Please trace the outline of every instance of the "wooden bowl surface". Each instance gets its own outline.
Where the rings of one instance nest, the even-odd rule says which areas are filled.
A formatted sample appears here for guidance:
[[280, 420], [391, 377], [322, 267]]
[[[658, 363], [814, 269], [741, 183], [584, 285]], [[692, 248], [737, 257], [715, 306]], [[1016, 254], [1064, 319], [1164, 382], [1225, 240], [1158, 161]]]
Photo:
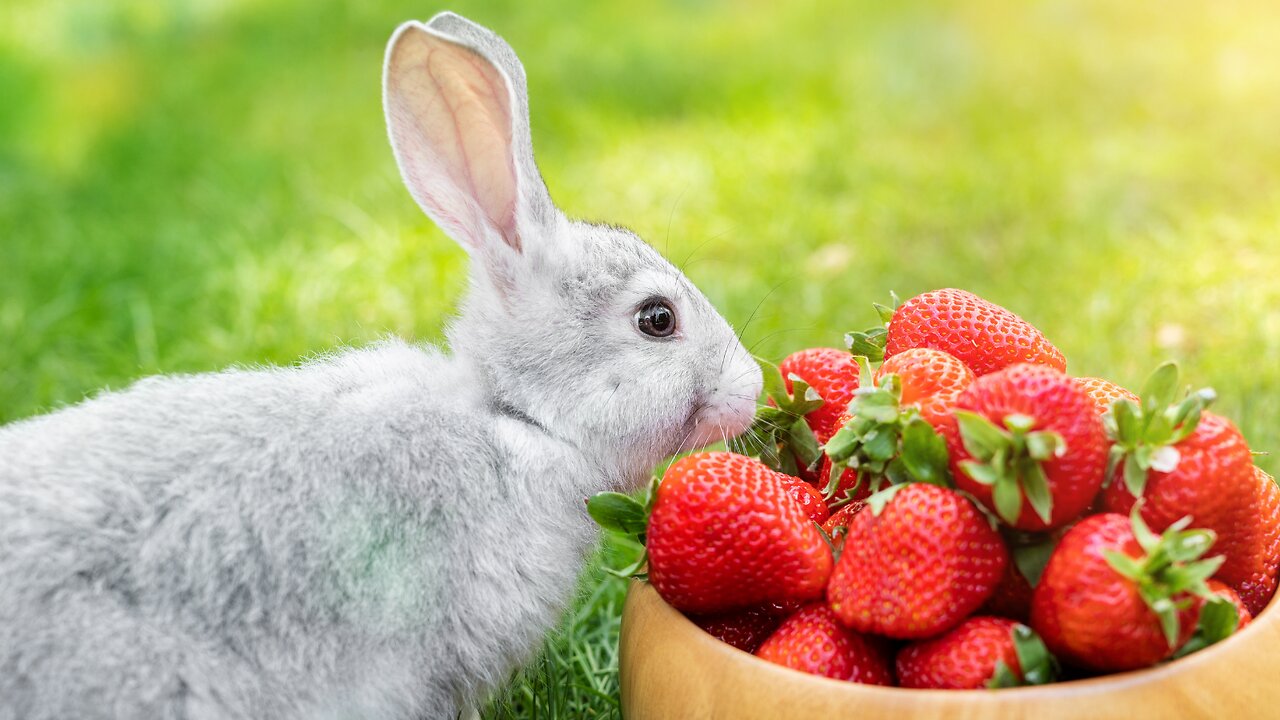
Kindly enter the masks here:
[[813, 676], [766, 662], [714, 639], [664, 602], [650, 584], [634, 581], [624, 607], [620, 644], [620, 678], [623, 715], [626, 720], [821, 718], [856, 718], [863, 720], [937, 718], [952, 720], [1134, 720], [1142, 718], [1280, 718], [1280, 662], [1280, 613], [1265, 611], [1239, 634], [1191, 656], [1152, 669], [1044, 686], [990, 691], [913, 690], [862, 685]]

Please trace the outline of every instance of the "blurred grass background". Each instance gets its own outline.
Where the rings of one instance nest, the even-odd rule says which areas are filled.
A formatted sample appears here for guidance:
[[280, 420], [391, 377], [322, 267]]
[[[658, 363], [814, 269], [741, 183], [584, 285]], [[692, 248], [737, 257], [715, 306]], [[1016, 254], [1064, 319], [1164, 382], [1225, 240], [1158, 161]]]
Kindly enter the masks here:
[[[1074, 373], [1104, 375], [1132, 387], [1162, 358], [1178, 359], [1192, 382], [1216, 386], [1221, 411], [1236, 419], [1259, 451], [1280, 447], [1280, 7], [1269, 1], [1118, 3], [1102, 0], [915, 2], [486, 2], [460, 0], [449, 7], [494, 28], [515, 46], [528, 67], [536, 152], [552, 193], [569, 213], [629, 225], [662, 249], [739, 325], [769, 296], [744, 334], [759, 355], [776, 358], [805, 345], [839, 343], [842, 331], [872, 323], [871, 301], [945, 286], [965, 287], [1025, 315], [1065, 350]], [[0, 18], [0, 422], [26, 417], [151, 373], [202, 371], [238, 363], [288, 363], [307, 354], [392, 333], [427, 341], [438, 339], [465, 277], [464, 255], [421, 215], [400, 185], [381, 119], [379, 83], [383, 46], [395, 24], [447, 7], [391, 0], [5, 0]], [[485, 712], [488, 717], [609, 717], [616, 714], [616, 633], [622, 586], [593, 567], [584, 578], [581, 600], [540, 659]]]

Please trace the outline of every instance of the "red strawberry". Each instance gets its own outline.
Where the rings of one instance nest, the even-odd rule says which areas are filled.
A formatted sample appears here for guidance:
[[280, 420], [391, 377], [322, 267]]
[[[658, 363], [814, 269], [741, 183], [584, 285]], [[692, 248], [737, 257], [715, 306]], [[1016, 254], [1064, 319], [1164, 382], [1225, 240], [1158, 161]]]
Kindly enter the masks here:
[[832, 540], [833, 545], [840, 548], [849, 526], [854, 516], [865, 508], [865, 502], [856, 501], [842, 507], [830, 515], [828, 519], [822, 523], [822, 528]]
[[1227, 564], [1243, 565], [1247, 568], [1241, 572], [1250, 575], [1247, 579], [1237, 582], [1235, 586], [1241, 598], [1254, 614], [1261, 612], [1270, 602], [1277, 586], [1277, 567], [1280, 563], [1280, 489], [1273, 478], [1259, 468], [1254, 467], [1254, 480], [1259, 500], [1252, 523], [1256, 542], [1248, 545], [1249, 549], [1257, 549], [1257, 554], [1250, 559], [1228, 558]]
[[1128, 390], [1105, 379], [1093, 377], [1077, 377], [1072, 380], [1082, 389], [1093, 403], [1099, 416], [1109, 412], [1115, 400], [1124, 399], [1137, 403], [1139, 399], [1137, 395]]
[[1236, 608], [1238, 619], [1238, 629], [1242, 629], [1252, 621], [1252, 614], [1238, 594], [1228, 586], [1217, 580], [1211, 579], [1206, 582], [1209, 590], [1214, 594], [1221, 596], [1231, 603]]
[[1033, 588], [1014, 562], [1009, 562], [1004, 574], [986, 604], [978, 611], [982, 614], [989, 615], [1025, 622], [1029, 620]]
[[744, 608], [764, 602], [806, 600], [819, 597], [832, 566], [831, 553], [820, 532], [780, 481], [777, 473], [756, 460], [722, 451], [690, 455], [670, 465], [659, 485], [646, 531], [650, 582], [671, 605], [685, 612], [705, 614]]
[[[840, 462], [841, 466], [839, 480], [833, 485], [831, 481], [833, 462], [829, 454], [824, 451], [815, 485], [821, 492], [830, 497], [832, 504], [849, 501], [857, 502], [865, 500], [872, 492], [870, 478], [859, 478], [858, 472], [845, 466], [846, 462]], [[837, 429], [842, 428], [852, 420], [852, 416], [847, 410], [839, 416], [835, 425]]]
[[888, 325], [884, 356], [890, 358], [911, 348], [932, 348], [950, 353], [967, 365], [975, 375], [982, 376], [1017, 363], [1037, 363], [1065, 372], [1066, 364], [1064, 357], [1037, 329], [1015, 314], [966, 291], [955, 289], [943, 289], [922, 294], [910, 299], [895, 310]]
[[698, 616], [689, 618], [710, 635], [745, 652], [754, 653], [760, 645], [782, 622], [786, 617], [799, 609], [797, 604], [767, 603], [739, 611], [706, 616]]
[[871, 498], [868, 508], [857, 513], [850, 522], [842, 554], [827, 586], [828, 603], [843, 623], [856, 631], [906, 639], [929, 637], [950, 629], [987, 601], [1002, 576], [1008, 559], [1003, 541], [968, 499], [951, 490], [927, 484], [913, 483], [894, 486]]
[[824, 443], [834, 431], [836, 418], [847, 406], [859, 384], [860, 372], [856, 359], [847, 351], [829, 348], [810, 348], [790, 354], [780, 363], [779, 367], [788, 393], [793, 391], [792, 374], [803, 380], [820, 395], [823, 401], [822, 406], [806, 414], [805, 418], [820, 443]]
[[[959, 360], [944, 352], [927, 349], [914, 349], [883, 362], [876, 376], [876, 386], [858, 392], [845, 412], [837, 418], [836, 432], [824, 446], [825, 454], [818, 485], [827, 497], [839, 501], [865, 499], [886, 478], [892, 483], [910, 480], [939, 484], [947, 482], [946, 434], [955, 432], [949, 413], [953, 401], [973, 380], [973, 375]], [[839, 472], [838, 481], [831, 482], [832, 472]]]
[[1048, 561], [1033, 596], [1031, 624], [1055, 655], [1078, 666], [1100, 671], [1120, 671], [1149, 666], [1168, 657], [1191, 636], [1200, 597], [1210, 594], [1204, 582], [1220, 562], [1219, 558], [1195, 562], [1213, 542], [1212, 533], [1202, 530], [1183, 531], [1185, 520], [1174, 525], [1161, 536], [1155, 536], [1135, 512], [1132, 519], [1113, 512], [1087, 517], [1065, 534]]
[[821, 493], [810, 484], [801, 479], [781, 473], [777, 473], [778, 480], [795, 501], [799, 504], [809, 519], [820, 524], [827, 520], [829, 513], [825, 502]]
[[[1043, 683], [1052, 681], [1054, 675], [1051, 658], [1040, 639], [1026, 626], [1005, 618], [974, 616], [941, 636], [909, 645], [899, 652], [896, 659], [896, 668], [900, 686], [908, 688], [969, 689]], [[1024, 674], [1022, 661], [1025, 657], [1027, 670]]]
[[1181, 646], [1173, 656], [1175, 658], [1193, 653], [1222, 640], [1247, 626], [1252, 621], [1252, 616], [1242, 600], [1231, 588], [1216, 580], [1209, 580], [1206, 584], [1209, 594], [1204, 597], [1196, 597], [1189, 610], [1195, 630], [1192, 635]]
[[975, 379], [973, 372], [961, 361], [947, 352], [925, 348], [911, 348], [885, 359], [874, 376], [877, 384], [887, 375], [895, 374], [899, 377], [901, 390], [900, 400], [901, 406], [918, 408], [922, 418], [938, 429], [951, 421], [951, 409], [958, 397]]
[[761, 659], [811, 674], [866, 684], [893, 685], [893, 677], [889, 661], [875, 639], [862, 636], [841, 626], [830, 609], [820, 602], [815, 602], [803, 608], [783, 622], [755, 653]]
[[1144, 388], [1142, 406], [1126, 402], [1117, 403], [1108, 427], [1115, 440], [1113, 456], [1117, 465], [1123, 460], [1123, 470], [1107, 488], [1102, 497], [1107, 511], [1128, 513], [1139, 495], [1145, 499], [1141, 510], [1144, 520], [1158, 532], [1183, 516], [1190, 516], [1194, 526], [1214, 531], [1218, 538], [1215, 549], [1226, 556], [1216, 578], [1235, 589], [1253, 614], [1260, 612], [1275, 592], [1280, 549], [1280, 490], [1253, 466], [1251, 453], [1242, 435], [1229, 420], [1202, 409], [1213, 398], [1211, 391], [1201, 391], [1173, 406], [1178, 386], [1176, 367], [1168, 363], [1157, 370]]
[[996, 511], [1003, 520], [1018, 529], [1036, 531], [1062, 526], [1085, 511], [1099, 491], [1105, 476], [1108, 447], [1104, 426], [1087, 395], [1065, 374], [1043, 365], [1019, 364], [977, 379], [956, 401], [955, 412], [961, 437], [952, 437], [949, 449], [956, 488], [969, 492]]
[[761, 361], [761, 368], [767, 404], [758, 409], [752, 426], [743, 434], [729, 441], [729, 448], [744, 455], [757, 456], [769, 467], [812, 483], [817, 482], [817, 465], [822, 456], [820, 446], [831, 432], [830, 426], [847, 403], [858, 383], [860, 372], [852, 356], [845, 352], [826, 348], [816, 348], [795, 353], [785, 359], [781, 367]]

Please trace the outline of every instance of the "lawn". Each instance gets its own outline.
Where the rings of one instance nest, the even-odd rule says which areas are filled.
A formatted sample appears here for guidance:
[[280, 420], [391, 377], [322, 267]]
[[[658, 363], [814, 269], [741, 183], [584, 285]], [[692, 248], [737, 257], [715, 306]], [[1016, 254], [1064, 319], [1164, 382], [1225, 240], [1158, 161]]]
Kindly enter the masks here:
[[[451, 6], [504, 34], [527, 63], [536, 153], [554, 198], [571, 214], [629, 225], [684, 267], [760, 356], [776, 359], [806, 344], [839, 344], [842, 331], [873, 322], [870, 302], [944, 286], [963, 286], [1011, 308], [1041, 327], [1069, 357], [1071, 371], [1134, 385], [1163, 358], [1177, 359], [1193, 382], [1217, 388], [1220, 410], [1237, 420], [1256, 450], [1280, 449], [1280, 67], [1280, 11], [1269, 2], [796, 2], [460, 2]], [[0, 423], [38, 413], [155, 372], [197, 372], [235, 364], [282, 362], [388, 334], [437, 341], [464, 282], [465, 255], [418, 211], [401, 185], [385, 137], [378, 90], [384, 42], [397, 22], [443, 9], [427, 3], [315, 0], [5, 0], [0, 24]], [[617, 715], [616, 638], [623, 586], [595, 565], [583, 577], [580, 599], [540, 659], [489, 706], [485, 717], [608, 717]], [[603, 552], [617, 561], [628, 549], [610, 545]]]

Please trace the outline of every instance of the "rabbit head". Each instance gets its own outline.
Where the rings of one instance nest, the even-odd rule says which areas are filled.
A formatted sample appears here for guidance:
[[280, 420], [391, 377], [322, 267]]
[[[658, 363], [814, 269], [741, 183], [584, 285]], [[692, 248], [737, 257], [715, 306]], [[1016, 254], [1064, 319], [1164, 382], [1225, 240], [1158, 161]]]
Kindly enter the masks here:
[[621, 485], [637, 482], [663, 457], [741, 433], [751, 422], [761, 385], [761, 373], [728, 324], [689, 280], [642, 239], [625, 229], [568, 219], [552, 202], [533, 158], [524, 70], [511, 48], [497, 35], [457, 15], [443, 12], [427, 23], [409, 22], [399, 27], [389, 44], [384, 75], [384, 104], [392, 146], [406, 186], [423, 211], [472, 255], [471, 284], [461, 312], [448, 333], [455, 356], [473, 365], [493, 408], [536, 424], [550, 434], [581, 449]]

